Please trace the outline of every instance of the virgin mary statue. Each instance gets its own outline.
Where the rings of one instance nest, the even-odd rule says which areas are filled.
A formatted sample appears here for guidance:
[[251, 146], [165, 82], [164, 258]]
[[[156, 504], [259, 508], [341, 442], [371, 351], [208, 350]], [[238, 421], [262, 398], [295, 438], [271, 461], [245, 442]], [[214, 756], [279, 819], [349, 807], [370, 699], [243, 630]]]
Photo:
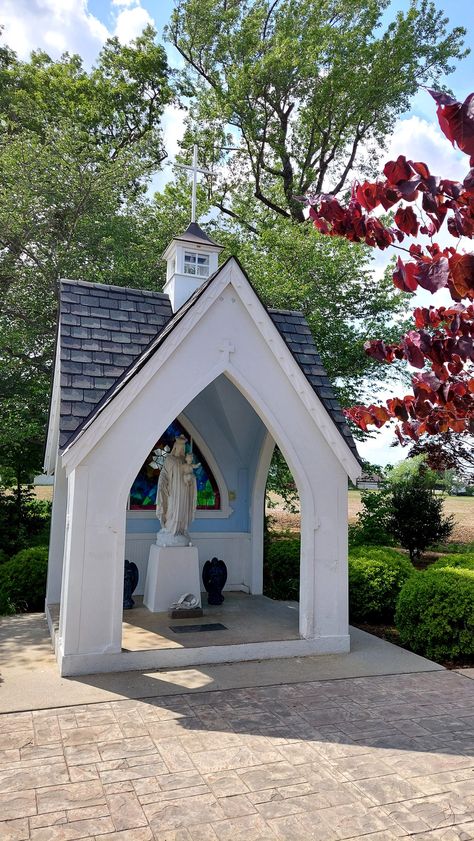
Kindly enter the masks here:
[[185, 452], [186, 442], [186, 437], [182, 435], [176, 438], [172, 450], [166, 457], [158, 479], [156, 514], [160, 520], [161, 528], [157, 535], [157, 544], [163, 546], [186, 546], [190, 544], [189, 527], [195, 515], [197, 496], [196, 478]]

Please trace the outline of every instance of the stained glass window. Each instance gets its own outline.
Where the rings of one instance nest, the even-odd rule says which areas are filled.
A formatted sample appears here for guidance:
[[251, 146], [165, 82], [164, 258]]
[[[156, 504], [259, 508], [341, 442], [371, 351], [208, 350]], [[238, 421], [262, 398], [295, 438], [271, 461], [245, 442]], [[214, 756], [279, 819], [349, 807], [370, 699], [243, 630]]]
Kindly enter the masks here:
[[[191, 452], [191, 437], [176, 419], [158, 440], [142, 466], [131, 488], [129, 503], [130, 510], [155, 510], [157, 485], [164, 457], [172, 448], [175, 438], [182, 434], [187, 438], [186, 452]], [[220, 497], [217, 483], [205, 459], [193, 441], [192, 448], [195, 462], [200, 464], [195, 473], [197, 484], [197, 510], [220, 510]]]

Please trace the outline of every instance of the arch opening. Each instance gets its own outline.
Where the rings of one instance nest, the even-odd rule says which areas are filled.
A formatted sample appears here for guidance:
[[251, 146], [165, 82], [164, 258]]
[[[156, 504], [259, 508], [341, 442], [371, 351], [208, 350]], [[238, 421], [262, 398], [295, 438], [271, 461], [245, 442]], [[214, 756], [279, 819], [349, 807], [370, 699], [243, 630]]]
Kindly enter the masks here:
[[[229, 515], [218, 519], [219, 509], [204, 510], [206, 518], [201, 520], [199, 509], [190, 529], [191, 541], [198, 547], [201, 575], [204, 562], [215, 556], [225, 561], [229, 572], [219, 622], [227, 629], [205, 643], [218, 645], [228, 643], [230, 633], [234, 644], [264, 641], [267, 633], [274, 639], [299, 639], [299, 611], [297, 606], [290, 614], [286, 608], [284, 617], [278, 614], [283, 599], [268, 598], [263, 591], [265, 485], [274, 442], [266, 424], [233, 378], [222, 373], [192, 399], [179, 416], [180, 421], [167, 428], [168, 436], [183, 429], [190, 442], [191, 434], [186, 427], [191, 428], [200, 442], [200, 449], [218, 469], [229, 499]], [[138, 607], [123, 613], [122, 647], [128, 650], [141, 650], [143, 646], [165, 648], [175, 645], [167, 616], [150, 613], [142, 604], [150, 546], [154, 543], [159, 525], [155, 512], [156, 485], [152, 504], [141, 510], [140, 517], [136, 517], [137, 509], [128, 509], [124, 557], [138, 564], [140, 581], [134, 598]], [[205, 592], [203, 598], [204, 617], [201, 621], [206, 624], [217, 616], [216, 609], [208, 607]], [[195, 640], [183, 635], [183, 646], [196, 644]], [[274, 614], [273, 629], [268, 618]], [[156, 439], [163, 444], [166, 435]], [[156, 483], [159, 474], [153, 469]]]
[[301, 521], [299, 493], [293, 476], [279, 447], [275, 446], [268, 472], [265, 494], [265, 531], [263, 577], [263, 593], [273, 599], [300, 601]]

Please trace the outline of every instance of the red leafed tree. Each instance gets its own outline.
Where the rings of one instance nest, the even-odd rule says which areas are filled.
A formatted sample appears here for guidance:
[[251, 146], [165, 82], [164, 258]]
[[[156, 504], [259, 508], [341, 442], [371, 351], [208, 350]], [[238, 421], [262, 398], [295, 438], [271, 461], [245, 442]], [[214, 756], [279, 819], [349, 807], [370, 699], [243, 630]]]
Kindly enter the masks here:
[[[440, 126], [447, 138], [469, 157], [471, 168], [462, 183], [432, 175], [425, 163], [408, 160], [403, 156], [384, 165], [383, 177], [374, 182], [354, 183], [350, 202], [344, 207], [333, 194], [308, 195], [311, 219], [319, 232], [333, 236], [340, 236], [381, 249], [393, 246], [405, 254], [397, 260], [392, 282], [400, 289], [413, 294], [419, 286], [433, 293], [441, 289], [448, 289], [453, 305], [436, 307], [418, 307], [413, 311], [414, 327], [396, 344], [387, 344], [382, 340], [370, 340], [365, 344], [366, 353], [383, 362], [390, 363], [397, 359], [406, 361], [418, 371], [412, 377], [413, 394], [387, 400], [384, 405], [356, 406], [346, 410], [346, 415], [365, 431], [370, 424], [379, 428], [392, 419], [397, 421], [396, 432], [401, 443], [428, 435], [438, 436], [444, 433], [474, 433], [474, 253], [465, 253], [459, 246], [461, 237], [474, 238], [474, 92], [462, 103], [443, 93], [429, 91], [436, 102]], [[442, 249], [434, 239], [444, 224], [456, 243]], [[392, 226], [385, 224], [372, 212], [379, 207], [386, 211], [396, 207]], [[406, 237], [416, 238], [425, 234], [427, 244], [413, 243], [407, 246]]]

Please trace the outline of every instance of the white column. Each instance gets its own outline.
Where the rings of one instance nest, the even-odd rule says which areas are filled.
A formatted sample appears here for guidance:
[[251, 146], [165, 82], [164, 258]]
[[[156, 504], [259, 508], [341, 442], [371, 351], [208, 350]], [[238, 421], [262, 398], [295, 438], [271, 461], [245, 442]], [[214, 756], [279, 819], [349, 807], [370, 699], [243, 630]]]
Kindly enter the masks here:
[[67, 479], [65, 471], [58, 456], [56, 463], [52, 510], [51, 526], [49, 547], [46, 598], [47, 605], [60, 603], [62, 579], [66, 524], [67, 490]]
[[78, 466], [69, 477], [70, 491], [68, 496], [67, 529], [60, 624], [60, 650], [63, 655], [98, 653], [118, 653], [121, 649], [124, 562], [123, 558], [125, 521], [124, 511], [121, 518], [114, 507], [114, 493], [106, 494], [98, 475], [89, 475], [88, 466]]
[[313, 486], [313, 499], [301, 497], [301, 549], [300, 572], [300, 635], [305, 638], [348, 636], [348, 585], [347, 562], [347, 479], [343, 471], [335, 468], [333, 473], [325, 475], [324, 482]]

